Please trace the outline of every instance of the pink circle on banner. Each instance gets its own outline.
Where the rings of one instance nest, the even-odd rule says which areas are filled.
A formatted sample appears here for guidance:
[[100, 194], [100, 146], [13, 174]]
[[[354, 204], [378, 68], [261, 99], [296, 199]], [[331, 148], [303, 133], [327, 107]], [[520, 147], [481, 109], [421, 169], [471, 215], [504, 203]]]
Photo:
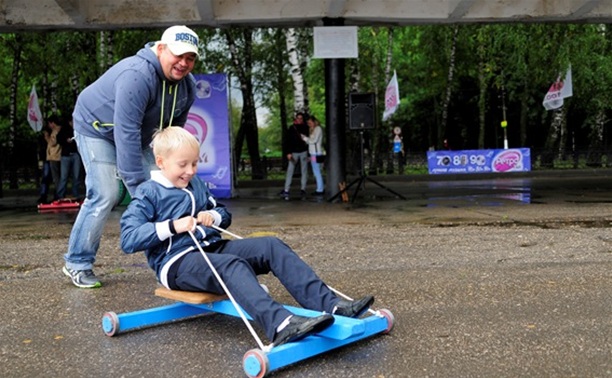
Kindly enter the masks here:
[[511, 150], [502, 152], [496, 156], [493, 160], [492, 165], [493, 171], [500, 172], [505, 172], [514, 170], [522, 165], [522, 155], [520, 151], [514, 150]]
[[205, 141], [208, 131], [208, 127], [206, 121], [202, 117], [198, 115], [193, 113], [189, 113], [188, 117], [187, 122], [184, 127], [188, 131], [196, 137], [201, 145]]

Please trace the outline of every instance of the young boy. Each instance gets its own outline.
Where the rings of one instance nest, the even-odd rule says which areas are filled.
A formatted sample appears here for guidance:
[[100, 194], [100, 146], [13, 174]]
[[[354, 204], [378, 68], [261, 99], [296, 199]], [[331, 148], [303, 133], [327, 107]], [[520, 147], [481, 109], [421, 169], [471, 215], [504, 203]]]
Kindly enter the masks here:
[[[199, 157], [199, 144], [195, 137], [181, 127], [169, 127], [155, 134], [153, 146], [156, 164], [160, 170], [151, 172], [151, 179], [140, 185], [121, 219], [121, 247], [127, 254], [144, 250], [151, 268], [156, 272], [159, 282], [170, 290], [203, 291], [220, 294], [224, 291], [188, 232], [192, 232], [238, 304], [265, 330], [266, 336], [277, 346], [322, 331], [334, 322], [333, 314], [354, 317], [361, 316], [375, 300], [371, 295], [352, 302], [338, 298], [313, 271], [291, 248], [277, 238], [267, 237], [232, 240], [224, 240], [214, 226], [225, 229], [231, 225], [231, 215], [223, 205], [217, 203], [205, 184], [196, 174]], [[258, 283], [256, 275], [270, 273], [274, 274], [301, 306], [326, 313], [312, 318], [294, 315], [273, 299], [268, 294]]]

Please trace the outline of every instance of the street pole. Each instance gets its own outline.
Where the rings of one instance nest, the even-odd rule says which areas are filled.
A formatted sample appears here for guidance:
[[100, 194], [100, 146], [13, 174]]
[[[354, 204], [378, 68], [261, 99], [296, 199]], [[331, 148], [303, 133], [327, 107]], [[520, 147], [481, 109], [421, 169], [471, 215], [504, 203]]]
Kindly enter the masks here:
[[507, 133], [507, 125], [506, 114], [505, 95], [505, 91], [503, 85], [502, 88], [502, 102], [503, 120], [501, 123], [501, 127], [503, 128], [504, 134], [504, 149], [508, 149], [509, 148], [508, 144]]

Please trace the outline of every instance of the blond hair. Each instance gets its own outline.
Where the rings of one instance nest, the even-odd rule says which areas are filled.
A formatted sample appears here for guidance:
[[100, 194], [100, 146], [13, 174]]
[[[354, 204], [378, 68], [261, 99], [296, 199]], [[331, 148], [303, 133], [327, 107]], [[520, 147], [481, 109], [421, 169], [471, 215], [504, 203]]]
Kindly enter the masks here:
[[199, 151], [200, 145], [196, 137], [182, 127], [174, 126], [170, 126], [155, 132], [153, 139], [153, 151], [155, 156], [160, 156], [164, 157], [175, 151], [186, 148], [192, 148]]

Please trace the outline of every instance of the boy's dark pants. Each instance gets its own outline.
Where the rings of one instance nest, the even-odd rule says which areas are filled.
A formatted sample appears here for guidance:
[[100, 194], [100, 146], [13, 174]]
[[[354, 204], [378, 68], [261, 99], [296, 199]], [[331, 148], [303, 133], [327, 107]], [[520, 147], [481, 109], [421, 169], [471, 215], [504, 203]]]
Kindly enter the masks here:
[[[206, 247], [207, 255], [237, 303], [259, 324], [263, 327], [268, 338], [272, 341], [277, 326], [292, 313], [273, 300], [259, 284], [255, 276], [272, 272], [303, 308], [331, 313], [339, 299], [314, 272], [292, 249], [276, 237], [261, 237], [228, 241], [222, 244], [213, 251]], [[215, 293], [224, 293], [223, 289], [199, 250], [196, 250], [187, 254], [181, 261], [174, 280], [169, 276], [172, 289], [191, 291], [203, 291]]]

